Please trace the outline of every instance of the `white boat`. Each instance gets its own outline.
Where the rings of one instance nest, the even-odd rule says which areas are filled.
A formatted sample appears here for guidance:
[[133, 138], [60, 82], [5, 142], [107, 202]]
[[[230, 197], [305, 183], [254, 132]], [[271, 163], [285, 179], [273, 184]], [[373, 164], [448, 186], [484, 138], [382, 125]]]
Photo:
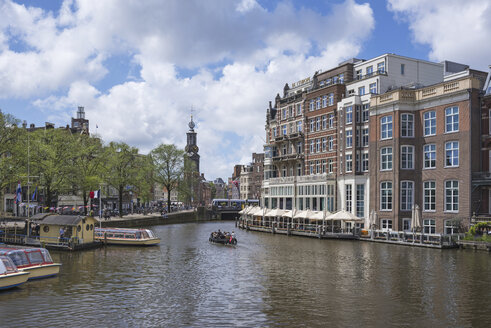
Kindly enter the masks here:
[[20, 271], [29, 272], [30, 274], [28, 278], [29, 280], [50, 277], [58, 274], [60, 269], [61, 263], [54, 263], [48, 251], [44, 248], [29, 248], [7, 247], [0, 247], [0, 254], [9, 257]]
[[134, 229], [112, 228], [95, 228], [95, 234], [94, 239], [99, 240], [107, 244], [122, 245], [145, 246], [155, 245], [160, 243], [160, 238], [156, 237], [152, 231], [148, 229]]
[[0, 256], [0, 290], [12, 288], [20, 285], [24, 283], [28, 280], [29, 272], [19, 271], [13, 262], [9, 257], [5, 256]]

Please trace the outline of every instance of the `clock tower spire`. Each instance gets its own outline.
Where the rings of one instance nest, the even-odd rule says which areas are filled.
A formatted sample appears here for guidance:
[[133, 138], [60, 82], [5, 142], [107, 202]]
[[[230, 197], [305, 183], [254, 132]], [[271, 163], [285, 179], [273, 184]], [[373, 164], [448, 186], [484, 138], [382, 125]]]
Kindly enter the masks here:
[[187, 144], [185, 148], [185, 150], [190, 159], [195, 163], [195, 168], [196, 172], [200, 173], [199, 168], [200, 156], [198, 153], [199, 149], [197, 145], [197, 134], [194, 130], [195, 126], [192, 115], [191, 114], [191, 119], [188, 125], [189, 126], [189, 130], [187, 133]]

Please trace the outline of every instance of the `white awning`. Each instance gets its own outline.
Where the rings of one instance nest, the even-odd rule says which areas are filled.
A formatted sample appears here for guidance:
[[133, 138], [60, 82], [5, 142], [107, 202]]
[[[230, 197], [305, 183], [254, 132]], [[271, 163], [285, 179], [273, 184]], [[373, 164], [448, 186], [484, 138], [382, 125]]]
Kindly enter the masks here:
[[274, 217], [281, 216], [283, 216], [281, 215], [285, 213], [285, 210], [275, 209], [269, 211], [263, 216], [270, 217]]
[[353, 222], [364, 222], [364, 220], [356, 216], [350, 212], [343, 210], [341, 210], [337, 212], [330, 215], [325, 218], [327, 220], [337, 220]]

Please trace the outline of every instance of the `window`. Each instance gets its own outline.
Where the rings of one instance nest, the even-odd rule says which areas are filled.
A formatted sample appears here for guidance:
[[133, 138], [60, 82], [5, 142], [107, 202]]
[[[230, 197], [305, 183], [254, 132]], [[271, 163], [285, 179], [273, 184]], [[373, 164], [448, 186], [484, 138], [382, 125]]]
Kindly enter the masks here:
[[332, 151], [333, 149], [333, 136], [329, 136], [328, 139], [328, 147], [329, 151]]
[[282, 126], [282, 135], [287, 135], [287, 125], [286, 124]]
[[365, 95], [365, 87], [363, 86], [361, 87], [359, 87], [358, 90], [358, 95], [363, 96], [361, 95]]
[[328, 171], [329, 173], [333, 173], [333, 161], [334, 160], [330, 159], [328, 161]]
[[352, 130], [346, 130], [346, 148], [351, 148], [352, 146]]
[[347, 154], [346, 157], [346, 172], [352, 172], [352, 154]]
[[445, 163], [445, 167], [458, 167], [459, 165], [459, 142], [457, 141], [451, 141], [453, 142], [448, 142], [445, 144], [446, 156]]
[[316, 139], [316, 152], [320, 152], [321, 141], [320, 139]]
[[324, 153], [327, 149], [327, 139], [328, 138], [324, 137], [322, 139], [322, 150]]
[[356, 73], [356, 79], [358, 80], [362, 79], [362, 70], [357, 70]]
[[296, 107], [296, 113], [297, 115], [301, 115], [302, 111], [301, 107], [302, 108], [301, 104], [297, 104]]
[[322, 173], [326, 173], [326, 160], [324, 160], [326, 159], [322, 160]]
[[408, 232], [412, 231], [411, 230], [411, 219], [405, 218], [403, 220], [403, 231]]
[[346, 211], [351, 212], [352, 212], [352, 185], [350, 184], [346, 184], [346, 189], [345, 193], [346, 197]]
[[316, 131], [320, 131], [320, 117], [317, 117], [316, 120]]
[[434, 111], [429, 111], [424, 113], [424, 135], [427, 136], [431, 136], [436, 134], [436, 112]]
[[401, 146], [401, 169], [414, 169], [414, 146]]
[[302, 143], [300, 140], [297, 144], [297, 154], [301, 154], [302, 152]]
[[369, 120], [369, 104], [366, 104], [362, 105], [362, 122], [368, 122]]
[[344, 74], [340, 74], [339, 77], [339, 83], [344, 83]]
[[302, 132], [302, 121], [297, 121], [297, 132]]
[[373, 66], [368, 66], [366, 69], [366, 74], [367, 76], [371, 76], [373, 73]]
[[310, 174], [313, 174], [314, 172], [314, 162], [312, 161], [310, 161], [310, 165], [309, 168]]
[[456, 106], [452, 107], [450, 107], [445, 109], [445, 119], [446, 125], [445, 132], [449, 133], [450, 132], [457, 132], [459, 129], [459, 108]]
[[310, 119], [310, 132], [314, 132], [315, 130], [314, 125], [315, 123], [314, 119]]
[[392, 117], [393, 116], [389, 115], [381, 118], [381, 139], [388, 139], [392, 138]]
[[436, 145], [434, 144], [426, 144], [428, 145], [424, 145], [424, 167], [425, 169], [434, 168], [436, 167]]
[[385, 71], [385, 62], [381, 62], [377, 64], [377, 71], [380, 73], [384, 73]]
[[423, 206], [423, 210], [426, 211], [435, 211], [436, 209], [436, 182], [434, 181], [425, 181], [423, 184], [424, 197]]
[[346, 108], [346, 124], [351, 124], [353, 119], [353, 108], [354, 107], [350, 106]]
[[322, 128], [323, 130], [327, 129], [327, 115], [323, 115], [322, 118]]
[[320, 109], [321, 107], [321, 98], [319, 97], [317, 97], [316, 102], [316, 109]]
[[320, 160], [316, 160], [316, 172], [317, 174], [321, 173], [321, 171]]
[[324, 95], [322, 98], [322, 106], [323, 108], [327, 107], [327, 95]]
[[309, 110], [312, 111], [314, 110], [314, 100], [312, 100], [314, 99], [310, 100], [310, 103]]
[[414, 115], [412, 114], [401, 114], [401, 137], [414, 137]]
[[370, 84], [369, 85], [369, 90], [371, 94], [377, 94], [377, 83], [375, 82]]
[[392, 182], [388, 181], [381, 183], [381, 189], [380, 187], [381, 193], [381, 202], [380, 207], [382, 211], [391, 211], [392, 209]]
[[326, 84], [327, 86], [331, 85], [332, 80], [330, 79], [332, 78], [328, 78], [327, 80], [326, 78]]
[[302, 176], [302, 165], [303, 164], [299, 163], [297, 165], [297, 176]]
[[282, 110], [282, 118], [285, 119], [287, 118], [287, 110], [288, 109], [284, 108]]
[[369, 154], [367, 153], [362, 153], [362, 170], [363, 172], [367, 172], [369, 168]]
[[449, 181], [445, 181], [445, 211], [450, 212], [458, 212], [459, 208], [459, 182], [456, 180], [447, 180]]
[[424, 233], [429, 234], [434, 234], [436, 230], [436, 226], [435, 221], [434, 219], [426, 219], [424, 220], [423, 221]]
[[329, 95], [328, 102], [329, 106], [332, 106], [334, 103], [334, 93], [330, 93]]
[[334, 122], [334, 114], [329, 114], [329, 128], [333, 128]]
[[314, 140], [312, 140], [314, 139], [310, 140], [310, 152], [311, 154], [314, 153]]
[[404, 75], [405, 73], [405, 64], [401, 64], [400, 68], [401, 66], [401, 75]]
[[413, 198], [414, 192], [413, 194], [414, 183], [411, 181], [401, 181], [401, 186], [400, 195], [401, 199], [400, 210], [403, 211], [409, 211], [412, 209], [413, 203]]
[[276, 137], [277, 135], [277, 128], [275, 127], [273, 127], [273, 136]]
[[382, 230], [387, 231], [392, 231], [392, 220], [390, 219], [383, 219], [381, 220], [382, 226]]
[[364, 188], [364, 184], [357, 184], [356, 186], [357, 190], [356, 191], [356, 216], [360, 217], [360, 218], [364, 217]]
[[291, 104], [289, 107], [289, 117], [294, 117], [293, 107]]
[[285, 165], [283, 165], [282, 168], [282, 177], [286, 177], [287, 175], [287, 169]]
[[383, 147], [385, 148], [381, 148], [381, 170], [392, 170], [392, 147]]
[[368, 147], [369, 143], [369, 128], [367, 127], [365, 128], [363, 128], [361, 132], [362, 132], [362, 142], [361, 146], [364, 147]]
[[445, 226], [445, 234], [455, 234], [459, 232], [459, 223], [455, 220], [446, 220], [444, 224]]
[[287, 153], [287, 145], [285, 144], [283, 144], [282, 149], [282, 155], [286, 155]]

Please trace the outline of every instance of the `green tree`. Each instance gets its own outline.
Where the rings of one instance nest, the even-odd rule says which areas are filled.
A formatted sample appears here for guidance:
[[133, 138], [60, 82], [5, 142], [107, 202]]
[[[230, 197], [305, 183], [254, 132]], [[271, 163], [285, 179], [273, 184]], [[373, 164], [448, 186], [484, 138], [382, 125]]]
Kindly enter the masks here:
[[177, 148], [175, 145], [162, 144], [152, 150], [150, 154], [153, 164], [154, 172], [153, 177], [155, 182], [165, 187], [167, 191], [167, 202], [168, 210], [170, 213], [171, 199], [171, 191], [177, 188], [183, 176], [184, 168], [184, 160], [185, 152]]
[[140, 162], [137, 148], [131, 147], [125, 143], [121, 143], [111, 142], [105, 152], [106, 163], [104, 169], [104, 179], [106, 183], [116, 189], [118, 193], [119, 205], [119, 216], [122, 217], [122, 213], [123, 195], [125, 191], [132, 191], [137, 183], [140, 168], [139, 166]]
[[104, 150], [101, 140], [84, 134], [74, 136], [74, 137], [70, 145], [70, 151], [73, 158], [73, 162], [71, 168], [70, 181], [75, 192], [80, 192], [84, 203], [84, 213], [87, 214], [87, 206], [89, 198], [89, 191], [98, 189], [102, 180], [101, 170], [105, 161]]
[[147, 202], [151, 200], [153, 189], [153, 169], [152, 160], [150, 155], [139, 155], [137, 161], [138, 161], [137, 165], [139, 168], [134, 186], [134, 190], [136, 194], [143, 202]]
[[[4, 114], [0, 109], [0, 199], [3, 199], [3, 195], [5, 188], [13, 184], [16, 176], [15, 171], [17, 167], [14, 162], [19, 155], [14, 153], [15, 146], [21, 133], [20, 129], [16, 126], [20, 121], [10, 114]], [[4, 211], [3, 206], [3, 200], [0, 205], [0, 211]]]

